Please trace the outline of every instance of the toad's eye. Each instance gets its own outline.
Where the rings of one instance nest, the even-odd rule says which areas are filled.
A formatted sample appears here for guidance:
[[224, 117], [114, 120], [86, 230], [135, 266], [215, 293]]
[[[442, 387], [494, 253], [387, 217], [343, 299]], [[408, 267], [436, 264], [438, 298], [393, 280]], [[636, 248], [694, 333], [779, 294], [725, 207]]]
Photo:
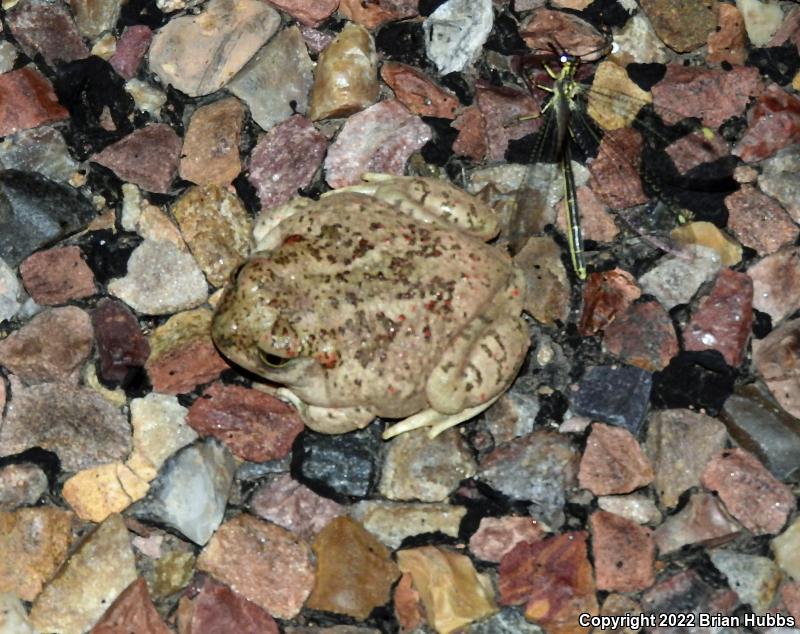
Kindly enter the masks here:
[[285, 366], [294, 359], [287, 357], [282, 357], [278, 355], [260, 350], [259, 352], [259, 356], [262, 362], [266, 365], [273, 368], [280, 368]]

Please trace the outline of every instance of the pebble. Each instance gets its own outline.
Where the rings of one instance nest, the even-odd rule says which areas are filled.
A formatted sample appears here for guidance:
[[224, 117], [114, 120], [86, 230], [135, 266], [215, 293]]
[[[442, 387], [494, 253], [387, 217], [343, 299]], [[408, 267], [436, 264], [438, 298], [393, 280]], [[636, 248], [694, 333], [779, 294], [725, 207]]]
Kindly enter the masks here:
[[502, 517], [482, 517], [478, 528], [469, 540], [469, 549], [472, 554], [482, 560], [493, 563], [497, 563], [520, 542], [535, 542], [544, 538], [546, 534], [545, 530], [535, 519], [528, 517], [506, 516]]
[[419, 593], [413, 586], [413, 581], [409, 573], [403, 573], [394, 589], [393, 598], [394, 615], [401, 628], [401, 632], [409, 632], [417, 630], [422, 627], [425, 621], [424, 607], [422, 605]]
[[316, 576], [313, 590], [307, 601], [308, 608], [347, 615], [362, 620], [366, 619], [373, 609], [389, 603], [391, 587], [400, 575], [397, 565], [391, 560], [391, 552], [360, 524], [349, 517], [341, 516], [332, 520], [315, 538], [312, 546], [317, 562]]
[[268, 634], [280, 634], [280, 629], [270, 614], [229, 587], [216, 581], [208, 576], [203, 576], [201, 581], [192, 588], [193, 594], [183, 595], [177, 613], [180, 632], [192, 633], [211, 632], [234, 632]]
[[18, 51], [14, 45], [7, 41], [0, 42], [0, 74], [8, 73], [14, 68], [18, 55]]
[[[614, 130], [630, 126], [634, 121], [638, 112], [643, 105], [652, 103], [652, 95], [648, 92], [643, 90], [629, 78], [627, 73], [623, 66], [609, 60], [603, 60], [597, 67], [594, 80], [592, 86], [598, 90], [589, 93], [587, 112], [604, 130]], [[613, 108], [609, 106], [609, 98], [602, 95], [618, 95], [630, 98], [628, 103], [619, 98], [619, 107], [615, 101]]]
[[379, 84], [377, 76], [377, 56], [373, 38], [365, 28], [353, 23], [348, 23], [335, 39], [320, 53], [315, 73], [308, 114], [310, 119], [315, 120], [343, 117], [356, 113], [377, 101], [379, 94]]
[[753, 283], [748, 275], [725, 268], [719, 272], [710, 291], [699, 302], [683, 332], [684, 350], [699, 350], [712, 349], [720, 352], [728, 365], [739, 368], [745, 356], [753, 322]]
[[0, 592], [0, 613], [2, 613], [4, 618], [0, 631], [3, 634], [37, 634], [36, 630], [32, 626], [28, 618], [27, 612], [21, 600], [15, 595], [11, 593]]
[[340, 435], [323, 435], [307, 431], [298, 438], [294, 452], [300, 462], [297, 473], [314, 490], [327, 496], [334, 495], [358, 498], [364, 498], [371, 492], [378, 476], [378, 461], [381, 451], [381, 444], [374, 424], [362, 430]]
[[800, 233], [800, 229], [776, 200], [749, 185], [725, 198], [725, 204], [728, 210], [728, 227], [734, 233], [741, 243], [755, 250], [760, 256], [775, 252], [783, 246], [794, 242]]
[[618, 130], [612, 130], [604, 135], [596, 158], [589, 167], [590, 176], [589, 185], [593, 192], [604, 204], [616, 209], [620, 209], [642, 204], [648, 200], [642, 188], [641, 176], [635, 166], [627, 160], [620, 160], [620, 156], [641, 156], [643, 144], [641, 134], [633, 128], [623, 128]]
[[108, 62], [124, 80], [129, 80], [136, 76], [144, 56], [151, 44], [153, 33], [148, 26], [139, 24], [125, 27], [116, 44], [115, 52]]
[[[723, 266], [734, 266], [742, 260], [742, 249], [741, 245], [710, 222], [702, 221], [690, 222], [675, 228], [670, 233], [670, 237], [677, 243], [686, 247], [697, 246], [706, 247], [717, 252], [719, 259], [719, 263]], [[703, 253], [690, 248], [688, 253], [699, 255]]]
[[654, 538], [660, 555], [665, 556], [678, 551], [685, 545], [696, 545], [715, 546], [732, 540], [742, 532], [741, 526], [732, 519], [716, 496], [703, 492], [693, 494], [686, 505], [677, 513], [668, 517], [655, 531]]
[[306, 114], [309, 109], [309, 95], [314, 79], [312, 73], [314, 65], [309, 56], [303, 38], [297, 26], [292, 26], [281, 31], [253, 57], [228, 85], [227, 89], [248, 105], [253, 120], [264, 130], [268, 130], [297, 113]]
[[433, 11], [423, 23], [427, 56], [436, 66], [441, 75], [463, 71], [476, 60], [492, 29], [494, 18], [491, 0], [447, 0]]
[[800, 149], [796, 146], [790, 146], [780, 150], [773, 156], [761, 162], [761, 173], [758, 177], [758, 185], [761, 190], [773, 198], [779, 201], [795, 222], [800, 222]]
[[561, 260], [561, 250], [551, 236], [531, 236], [526, 242], [524, 247], [514, 257], [515, 264], [522, 270], [525, 277], [526, 287], [524, 310], [542, 324], [551, 326], [559, 322], [566, 322], [570, 312], [571, 290], [566, 270]]
[[590, 273], [583, 287], [582, 308], [578, 329], [581, 336], [587, 337], [605, 329], [607, 325], [611, 324], [618, 315], [624, 313], [641, 294], [635, 280], [631, 274], [623, 269], [616, 268], [610, 270]]
[[731, 515], [755, 535], [777, 534], [785, 524], [788, 517], [796, 506], [796, 501], [789, 487], [776, 479], [766, 469], [752, 454], [741, 449], [736, 448], [722, 451], [710, 460], [701, 478], [702, 485], [707, 489], [717, 492]]
[[33, 603], [30, 614], [31, 623], [41, 631], [52, 631], [70, 633], [84, 632], [97, 622], [108, 607], [137, 577], [134, 557], [125, 523], [120, 515], [112, 515], [94, 530], [80, 545]]
[[398, 565], [401, 571], [412, 576], [414, 587], [420, 595], [428, 624], [438, 632], [449, 633], [459, 630], [470, 623], [487, 617], [498, 611], [494, 598], [494, 588], [488, 575], [478, 573], [467, 556], [432, 546], [423, 546], [418, 548], [399, 550], [397, 554]]
[[205, 302], [208, 297], [208, 288], [202, 272], [194, 259], [190, 254], [180, 250], [170, 242], [145, 239], [133, 252], [128, 260], [126, 277], [112, 279], [108, 285], [108, 292], [119, 298], [139, 313], [150, 315], [167, 315], [195, 307]]
[[542, 125], [539, 119], [523, 119], [523, 117], [539, 114], [540, 110], [538, 102], [526, 91], [506, 87], [498, 88], [480, 81], [476, 85], [476, 101], [482, 117], [487, 148], [487, 158], [494, 161], [502, 160], [506, 154], [510, 141], [519, 139], [535, 132]]
[[[762, 383], [757, 382], [737, 387], [735, 392], [725, 402], [721, 415], [732, 438], [741, 446], [757, 456], [775, 477], [782, 480], [791, 477], [800, 467], [800, 427], [795, 416], [790, 415], [776, 403]], [[757, 367], [760, 361], [756, 358]]]
[[769, 314], [774, 325], [800, 308], [800, 247], [790, 246], [766, 256], [748, 268], [747, 273], [753, 281], [753, 307], [758, 310]]
[[143, 634], [169, 634], [171, 630], [166, 625], [157, 612], [150, 597], [145, 579], [140, 576], [121, 593], [91, 630], [89, 634], [115, 634], [126, 631], [139, 632]]
[[768, 45], [770, 40], [780, 27], [784, 17], [783, 12], [779, 6], [775, 4], [758, 0], [737, 0], [736, 5], [740, 12], [744, 21], [748, 38], [755, 47], [764, 47]]
[[659, 38], [670, 48], [679, 53], [684, 53], [692, 51], [705, 44], [708, 34], [717, 28], [717, 6], [708, 0], [690, 4], [681, 4], [672, 0], [647, 0], [642, 3], [642, 8]]
[[133, 98], [135, 110], [146, 113], [157, 119], [161, 117], [161, 109], [167, 102], [167, 94], [149, 82], [134, 78], [127, 81], [124, 85], [124, 90]]
[[778, 402], [792, 416], [797, 417], [800, 413], [800, 399], [796, 388], [800, 382], [800, 374], [797, 367], [797, 348], [796, 344], [800, 327], [800, 319], [793, 319], [785, 322], [762, 340], [755, 342], [753, 348], [753, 362], [759, 373], [764, 379], [767, 387]]
[[40, 447], [57, 454], [65, 471], [77, 471], [122, 459], [129, 454], [131, 446], [130, 429], [127, 418], [118, 409], [92, 390], [63, 383], [51, 383], [24, 388], [17, 386], [7, 407], [4, 423], [0, 430], [0, 451], [4, 456], [22, 452], [32, 447]]
[[458, 537], [460, 524], [467, 512], [466, 507], [446, 504], [424, 504], [398, 503], [379, 501], [361, 501], [348, 508], [349, 515], [356, 520], [368, 531], [391, 549], [399, 548], [406, 538], [423, 534], [438, 533], [454, 538]]
[[310, 121], [301, 115], [295, 115], [276, 125], [263, 136], [250, 154], [248, 179], [256, 190], [263, 211], [286, 202], [298, 194], [298, 190], [308, 187], [311, 183], [324, 158], [328, 143], [326, 137], [316, 129]]
[[124, 386], [142, 372], [150, 352], [150, 348], [135, 316], [124, 303], [104, 297], [92, 312], [91, 317], [99, 360], [99, 372], [102, 379], [107, 382], [120, 384]]
[[649, 20], [643, 13], [637, 13], [631, 17], [614, 37], [614, 43], [619, 46], [619, 50], [615, 57], [619, 63], [626, 66], [630, 63], [658, 63], [663, 64], [668, 61], [669, 55], [663, 42], [657, 36]]
[[122, 185], [123, 199], [120, 223], [125, 230], [134, 231], [146, 240], [153, 240], [157, 242], [169, 242], [180, 251], [188, 253], [188, 249], [177, 227], [161, 207], [152, 204], [142, 197], [140, 190], [136, 185], [126, 183]]
[[745, 63], [747, 54], [746, 47], [746, 31], [743, 17], [738, 8], [734, 5], [719, 3], [719, 10], [718, 30], [708, 35], [708, 54], [706, 58], [708, 63], [721, 65], [726, 62], [732, 65], [741, 65]]
[[462, 110], [450, 126], [459, 131], [457, 138], [453, 143], [452, 150], [456, 156], [465, 156], [477, 163], [482, 162], [486, 156], [488, 151], [485, 122], [479, 109], [475, 104]]
[[[581, 215], [581, 228], [586, 239], [604, 243], [612, 242], [620, 232], [616, 224], [614, 216], [592, 189], [585, 185], [578, 187], [576, 192], [578, 205]], [[566, 206], [559, 203], [557, 213], [556, 224], [563, 235], [567, 235]]]
[[653, 468], [633, 435], [625, 429], [599, 423], [593, 423], [581, 461], [578, 478], [581, 486], [588, 489], [597, 496], [627, 493], [650, 484], [654, 478]]
[[34, 129], [20, 131], [0, 144], [0, 165], [7, 169], [14, 169], [38, 173], [50, 179], [60, 182], [66, 182], [71, 179], [80, 166], [71, 156], [63, 136], [59, 131], [52, 127], [46, 126], [41, 126]]
[[788, 612], [795, 618], [795, 623], [797, 623], [800, 618], [800, 582], [795, 581], [795, 582], [784, 583], [781, 589], [781, 598], [783, 602], [787, 607]]
[[759, 97], [754, 108], [748, 112], [748, 128], [735, 146], [732, 153], [748, 164], [772, 156], [778, 151], [795, 143], [800, 139], [800, 100], [796, 96], [785, 91], [775, 84], [770, 84]]
[[451, 93], [436, 84], [422, 72], [412, 66], [396, 62], [386, 61], [381, 67], [380, 73], [381, 77], [394, 92], [396, 98], [413, 113], [422, 116], [428, 116], [449, 119], [455, 118], [459, 104], [458, 98]]
[[206, 185], [188, 188], [171, 207], [171, 212], [180, 227], [181, 233], [193, 256], [206, 275], [209, 282], [216, 287], [222, 287], [230, 276], [231, 272], [249, 256], [252, 221], [240, 199], [233, 193], [217, 185]]
[[227, 84], [234, 76], [273, 35], [280, 26], [280, 15], [266, 3], [255, 0], [211, 0], [197, 15], [185, 14], [174, 18], [156, 32], [149, 50], [149, 68], [157, 75], [164, 86], [170, 84], [190, 97], [197, 97], [215, 92]]
[[0, 75], [0, 89], [4, 96], [4, 102], [0, 108], [0, 135], [7, 136], [19, 131], [37, 127], [43, 124], [59, 121], [69, 118], [69, 112], [60, 104], [51, 84], [42, 74], [30, 67], [24, 67], [16, 70], [11, 70]]
[[[527, 381], [520, 380], [516, 381], [508, 391], [499, 398], [497, 402], [484, 412], [484, 420], [496, 446], [528, 434], [533, 431], [535, 420], [542, 407], [539, 398], [527, 389]], [[542, 348], [546, 350], [546, 342], [540, 342], [539, 346], [543, 343]]]
[[468, 634], [542, 634], [542, 630], [538, 625], [528, 622], [520, 612], [512, 608], [504, 608], [494, 615], [486, 619], [476, 623], [470, 624], [465, 631]]
[[77, 527], [77, 520], [72, 512], [54, 507], [21, 508], [13, 512], [0, 512], [0, 593], [10, 592], [24, 601], [33, 601], [64, 560], [74, 536], [73, 532]]
[[655, 581], [654, 567], [655, 553], [655, 544], [651, 529], [641, 526], [635, 522], [606, 511], [600, 510], [593, 513], [589, 520], [592, 537], [592, 553], [595, 569], [596, 582], [598, 590], [625, 592], [636, 592], [650, 587]]
[[340, 0], [338, 11], [350, 20], [356, 22], [369, 29], [375, 29], [383, 24], [417, 16], [419, 3], [415, 0], [379, 0], [375, 3], [365, 3], [360, 0]]
[[390, 500], [433, 502], [443, 502], [458, 486], [462, 480], [472, 477], [476, 472], [476, 465], [471, 453], [463, 438], [457, 429], [450, 429], [431, 440], [425, 429], [403, 434], [390, 443], [385, 456], [379, 488], [381, 495]]
[[4, 260], [0, 259], [0, 322], [10, 320], [18, 313], [22, 306], [21, 301], [23, 294], [22, 286], [17, 277], [15, 270], [8, 266]]
[[662, 578], [651, 588], [644, 593], [641, 598], [642, 609], [643, 613], [652, 613], [657, 614], [699, 612], [727, 615], [731, 614], [738, 605], [738, 599], [733, 591], [713, 588], [694, 570], [688, 569]]
[[112, 29], [116, 24], [119, 18], [123, 0], [72, 0], [70, 6], [75, 16], [75, 21], [81, 34], [90, 40], [95, 40], [103, 33]]
[[533, 517], [551, 527], [558, 527], [563, 521], [563, 510], [567, 491], [577, 485], [579, 454], [569, 437], [549, 430], [538, 430], [528, 435], [499, 446], [481, 460], [478, 478], [512, 499], [530, 501], [532, 505], [529, 511]]
[[318, 0], [314, 2], [309, 2], [306, 0], [270, 0], [270, 3], [295, 18], [301, 23], [305, 25], [314, 27], [318, 26], [330, 16], [337, 8], [338, 3], [337, 0]]
[[315, 580], [311, 549], [305, 542], [286, 529], [243, 513], [225, 522], [201, 553], [197, 561], [197, 567], [233, 588], [240, 594], [277, 618], [290, 619], [298, 614], [312, 590]]
[[217, 382], [205, 390], [189, 409], [187, 422], [203, 437], [213, 436], [226, 445], [237, 457], [254, 462], [263, 462], [283, 458], [289, 454], [294, 440], [304, 430], [304, 425], [296, 409], [275, 397], [257, 390], [235, 385], [227, 385]]
[[100, 523], [112, 514], [122, 512], [133, 503], [147, 495], [149, 484], [140, 478], [129, 468], [120, 462], [114, 462], [83, 470], [74, 475], [65, 481], [62, 488], [62, 497], [82, 520]]
[[625, 428], [636, 434], [640, 429], [647, 412], [652, 382], [651, 374], [641, 369], [630, 366], [593, 366], [588, 368], [570, 396], [570, 405], [574, 413]]
[[758, 614], [764, 614], [772, 602], [781, 581], [781, 574], [777, 565], [770, 558], [740, 553], [729, 550], [716, 549], [710, 553], [710, 558], [713, 564], [727, 579], [730, 586], [737, 594], [742, 602], [750, 605], [754, 612]]
[[55, 248], [35, 253], [27, 258], [20, 266], [20, 273], [26, 290], [37, 304], [52, 305], [64, 304], [71, 300], [87, 297], [97, 292], [93, 273], [83, 259], [80, 248], [76, 246]]
[[[572, 13], [544, 8], [540, 5], [530, 8], [534, 9], [520, 25], [519, 32], [528, 47], [538, 52], [549, 52], [554, 48], [588, 60], [597, 58], [597, 54], [606, 44], [604, 36], [593, 26]], [[559, 6], [557, 1], [553, 6]]]
[[[0, 174], [0, 195], [6, 202], [0, 222], [0, 256], [8, 266], [15, 267], [35, 251], [79, 230], [95, 217], [95, 213], [90, 203], [72, 188], [55, 182], [35, 173], [4, 169]], [[0, 92], [3, 92], [2, 79], [0, 75]]]
[[626, 363], [650, 372], [662, 370], [679, 351], [678, 341], [672, 321], [662, 306], [656, 301], [633, 304], [604, 329], [603, 348]]
[[46, 0], [22, 0], [6, 11], [5, 22], [14, 38], [26, 55], [31, 59], [41, 55], [45, 63], [50, 67], [88, 57], [89, 52], [66, 5]]
[[245, 110], [239, 99], [230, 97], [200, 107], [192, 114], [184, 140], [179, 170], [181, 178], [202, 185], [213, 185], [224, 186], [229, 185], [238, 175], [242, 168], [239, 152], [241, 133], [245, 114]]
[[337, 188], [359, 183], [363, 173], [370, 172], [401, 175], [410, 156], [432, 138], [431, 129], [417, 116], [411, 113], [397, 101], [387, 100], [378, 103], [348, 118], [335, 141], [330, 147], [324, 164], [328, 185]]
[[661, 259], [657, 265], [638, 278], [643, 292], [654, 296], [668, 311], [676, 306], [688, 303], [702, 284], [712, 279], [720, 268], [720, 256], [713, 250], [705, 246], [688, 246], [684, 250], [691, 256], [687, 258], [670, 256]]
[[312, 490], [293, 479], [289, 473], [283, 473], [262, 483], [252, 496], [249, 503], [251, 512], [255, 515], [285, 528], [305, 539], [311, 539], [317, 534], [334, 518], [347, 513], [344, 507], [332, 500], [316, 494]]
[[226, 447], [214, 439], [210, 438], [184, 447], [170, 457], [161, 468], [157, 477], [151, 482], [149, 494], [131, 510], [137, 518], [158, 522], [174, 529], [198, 545], [206, 544], [222, 522], [236, 466], [235, 460]]
[[671, 409], [651, 413], [649, 417], [645, 450], [655, 471], [654, 486], [662, 506], [672, 508], [678, 505], [679, 499], [683, 492], [699, 484], [702, 473], [712, 457], [724, 448], [728, 439], [725, 427], [720, 421], [705, 414], [685, 409]]
[[591, 564], [588, 558], [586, 541], [588, 536], [584, 530], [559, 534], [547, 539], [531, 543], [521, 542], [501, 560], [498, 572], [499, 604], [504, 605], [515, 605], [524, 604], [524, 616], [541, 627], [549, 634], [588, 634], [588, 628], [576, 627], [580, 613], [598, 614], [598, 606]]
[[0, 342], [0, 363], [27, 383], [43, 383], [57, 381], [76, 383], [81, 367], [91, 354], [93, 345], [93, 333], [90, 316], [82, 309], [72, 306], [50, 308], [40, 313]]
[[11, 511], [23, 506], [34, 506], [48, 489], [48, 480], [46, 475], [40, 467], [32, 463], [12, 463], [0, 468], [0, 512]]
[[800, 581], [800, 518], [796, 518], [786, 530], [772, 540], [771, 547], [774, 554], [776, 563], [796, 581]]
[[130, 400], [131, 425], [133, 429], [133, 449], [126, 463], [137, 476], [147, 482], [153, 480], [164, 463], [171, 455], [197, 439], [197, 433], [186, 424], [187, 409], [180, 404], [175, 396], [151, 392], [144, 397]]
[[155, 123], [136, 130], [92, 156], [90, 160], [112, 170], [121, 180], [135, 184], [147, 191], [158, 193], [168, 193], [173, 180], [176, 174], [181, 153], [182, 140], [168, 124]]
[[662, 516], [654, 501], [644, 494], [638, 494], [634, 493], [625, 495], [614, 495], [602, 496], [598, 498], [598, 507], [603, 510], [621, 517], [625, 518], [638, 524], [651, 524], [656, 525], [661, 522]]

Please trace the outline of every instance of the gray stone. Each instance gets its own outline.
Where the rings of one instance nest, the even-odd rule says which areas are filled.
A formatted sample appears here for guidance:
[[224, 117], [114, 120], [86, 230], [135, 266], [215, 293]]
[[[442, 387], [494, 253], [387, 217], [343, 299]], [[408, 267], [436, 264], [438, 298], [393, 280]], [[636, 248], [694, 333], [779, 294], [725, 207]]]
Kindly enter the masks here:
[[736, 592], [743, 603], [748, 603], [757, 614], [764, 614], [771, 603], [781, 579], [781, 572], [777, 565], [770, 559], [766, 557], [745, 554], [727, 550], [718, 550], [711, 553], [711, 560], [715, 567], [727, 577], [730, 587]]
[[22, 288], [20, 283], [14, 270], [6, 264], [4, 260], [0, 258], [0, 322], [12, 319], [21, 308]]
[[11, 267], [15, 267], [36, 250], [81, 229], [94, 217], [95, 213], [90, 203], [73, 189], [50, 180], [39, 174], [14, 170], [0, 171], [0, 257]]
[[688, 303], [702, 284], [712, 279], [721, 266], [719, 253], [709, 248], [697, 245], [690, 245], [682, 249], [692, 257], [686, 258], [672, 256], [664, 258], [652, 269], [639, 278], [639, 284], [644, 292], [655, 296], [668, 311], [676, 305]]
[[574, 412], [585, 417], [623, 427], [635, 435], [638, 434], [647, 412], [652, 381], [652, 373], [630, 366], [593, 366], [588, 369], [578, 383], [577, 389], [570, 394], [570, 406]]
[[6, 41], [2, 41], [0, 44], [0, 73], [4, 73], [13, 70], [18, 53], [14, 45]]
[[222, 521], [236, 467], [234, 457], [226, 447], [213, 438], [208, 438], [179, 450], [164, 464], [158, 476], [153, 482], [146, 498], [132, 507], [132, 512], [139, 518], [162, 523], [175, 529], [192, 541], [200, 545], [206, 544]]
[[466, 507], [446, 504], [423, 504], [374, 501], [361, 501], [349, 508], [349, 514], [374, 536], [391, 549], [399, 548], [405, 538], [426, 533], [439, 532], [454, 538], [458, 536], [459, 526], [467, 511]]
[[0, 145], [0, 165], [5, 168], [38, 173], [55, 181], [66, 182], [80, 166], [71, 156], [61, 133], [53, 128], [45, 126], [33, 129], [25, 130], [5, 139]]
[[47, 476], [41, 468], [31, 463], [21, 463], [19, 464], [10, 464], [0, 468], [0, 511], [10, 511], [22, 506], [30, 506], [35, 504], [47, 490], [48, 484]]
[[471, 624], [464, 630], [466, 634], [544, 634], [544, 630], [537, 625], [527, 621], [522, 613], [520, 608], [506, 607], [499, 612], [488, 619], [475, 623]]
[[795, 144], [778, 151], [775, 155], [764, 160], [761, 165], [762, 171], [758, 179], [758, 184], [761, 190], [779, 201], [796, 222], [800, 223], [800, 146]]
[[493, 10], [491, 0], [448, 0], [427, 17], [423, 25], [427, 56], [435, 63], [441, 75], [463, 70], [477, 58], [492, 28], [493, 22]]

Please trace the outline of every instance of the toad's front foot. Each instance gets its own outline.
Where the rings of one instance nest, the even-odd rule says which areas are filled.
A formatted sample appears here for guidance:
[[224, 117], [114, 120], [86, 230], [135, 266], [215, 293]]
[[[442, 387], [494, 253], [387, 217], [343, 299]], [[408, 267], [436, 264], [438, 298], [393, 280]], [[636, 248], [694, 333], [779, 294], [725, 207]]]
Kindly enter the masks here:
[[456, 414], [444, 414], [430, 408], [408, 417], [386, 429], [382, 435], [382, 439], [387, 440], [406, 432], [422, 428], [428, 427], [428, 436], [431, 440], [446, 430], [470, 419], [478, 415], [493, 404], [501, 394], [499, 394], [484, 403], [466, 409]]

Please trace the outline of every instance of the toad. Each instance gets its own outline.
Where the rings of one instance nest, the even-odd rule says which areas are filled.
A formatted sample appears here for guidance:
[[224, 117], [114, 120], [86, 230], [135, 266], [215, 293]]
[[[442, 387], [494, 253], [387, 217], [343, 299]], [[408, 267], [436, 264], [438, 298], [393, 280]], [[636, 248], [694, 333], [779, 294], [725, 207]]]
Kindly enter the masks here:
[[529, 346], [528, 328], [521, 315], [525, 285], [522, 274], [506, 253], [484, 242], [498, 234], [498, 225], [493, 210], [479, 200], [449, 184], [434, 179], [371, 174], [363, 184], [327, 192], [317, 201], [300, 197], [260, 215], [254, 230], [255, 252], [234, 274], [216, 309], [212, 327], [213, 340], [224, 355], [237, 364], [284, 387], [278, 393], [295, 404], [310, 429], [334, 435], [365, 427], [375, 418], [404, 419], [385, 431], [384, 438], [427, 426], [430, 437], [473, 417], [493, 403], [513, 381]]

